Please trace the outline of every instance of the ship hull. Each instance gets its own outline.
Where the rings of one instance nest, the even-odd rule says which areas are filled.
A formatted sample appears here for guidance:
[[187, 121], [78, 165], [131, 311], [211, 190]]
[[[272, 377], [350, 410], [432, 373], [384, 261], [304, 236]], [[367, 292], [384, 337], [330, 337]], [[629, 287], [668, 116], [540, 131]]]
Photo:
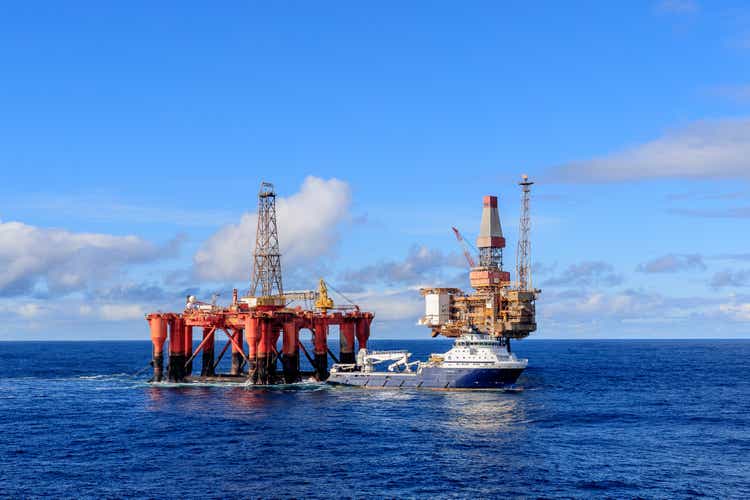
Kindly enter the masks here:
[[332, 372], [327, 382], [334, 385], [345, 385], [372, 388], [409, 388], [432, 389], [502, 389], [514, 384], [525, 368], [446, 368], [424, 367], [416, 373], [390, 372], [364, 372], [358, 371]]

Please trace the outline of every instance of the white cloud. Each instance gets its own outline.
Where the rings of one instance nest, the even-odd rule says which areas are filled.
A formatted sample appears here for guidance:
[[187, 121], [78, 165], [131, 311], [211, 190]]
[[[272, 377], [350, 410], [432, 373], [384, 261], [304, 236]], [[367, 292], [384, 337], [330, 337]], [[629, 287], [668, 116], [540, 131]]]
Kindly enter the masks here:
[[99, 306], [98, 307], [98, 316], [102, 319], [109, 321], [119, 321], [133, 319], [143, 319], [146, 311], [142, 306], [134, 304], [104, 304]]
[[377, 320], [389, 321], [409, 320], [415, 324], [424, 312], [424, 299], [419, 293], [417, 289], [411, 289], [406, 291], [392, 291], [370, 292], [348, 295], [352, 300], [359, 305], [362, 310], [370, 311], [374, 313]]
[[129, 264], [152, 261], [174, 253], [179, 243], [177, 239], [163, 248], [135, 236], [117, 236], [93, 233], [75, 233], [60, 229], [41, 228], [17, 222], [0, 222], [0, 295], [18, 295], [32, 292], [40, 286], [47, 290], [58, 294], [83, 289], [90, 283], [120, 270]]
[[92, 302], [86, 302], [82, 303], [77, 299], [68, 298], [59, 300], [27, 299], [15, 299], [4, 299], [0, 304], [0, 312], [10, 319], [21, 319], [24, 323], [43, 320], [49, 324], [61, 323], [79, 325], [85, 325], [90, 322], [96, 322], [103, 321], [107, 322], [133, 320], [143, 320], [148, 308], [143, 304], [134, 303]]
[[719, 311], [730, 319], [740, 321], [750, 321], [750, 303], [730, 303], [726, 304], [721, 304], [719, 307]]
[[605, 156], [571, 163], [552, 168], [548, 174], [550, 180], [564, 182], [611, 182], [673, 177], [682, 178], [750, 178], [750, 119], [726, 119], [713, 121], [701, 121], [684, 128], [672, 131], [653, 141]]
[[[349, 184], [335, 178], [327, 180], [309, 176], [304, 181], [299, 192], [289, 197], [277, 197], [277, 213], [279, 240], [282, 254], [282, 267], [311, 264], [320, 257], [330, 253], [339, 241], [339, 225], [348, 218], [351, 199]], [[209, 238], [195, 254], [193, 259], [196, 273], [200, 278], [212, 280], [249, 280], [251, 269], [251, 256], [254, 249], [257, 218], [257, 213], [245, 213], [238, 223], [225, 226]]]
[[118, 321], [138, 319], [143, 319], [146, 312], [146, 310], [142, 305], [126, 303], [112, 303], [92, 304], [86, 303], [80, 305], [78, 312], [81, 317], [92, 319], [98, 319], [106, 321]]

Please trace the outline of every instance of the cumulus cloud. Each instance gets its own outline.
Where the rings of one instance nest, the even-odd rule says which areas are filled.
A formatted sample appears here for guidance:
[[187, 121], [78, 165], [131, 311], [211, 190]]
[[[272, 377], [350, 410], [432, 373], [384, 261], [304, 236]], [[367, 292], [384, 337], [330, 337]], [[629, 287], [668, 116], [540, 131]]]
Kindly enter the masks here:
[[612, 265], [602, 261], [584, 261], [580, 263], [571, 265], [560, 274], [545, 281], [542, 286], [574, 286], [578, 287], [583, 286], [615, 286], [620, 284], [624, 281], [622, 275], [616, 273]]
[[146, 311], [142, 306], [134, 304], [104, 304], [98, 307], [100, 318], [111, 321], [117, 321], [133, 319], [142, 319]]
[[135, 236], [118, 236], [94, 233], [76, 233], [60, 229], [41, 228], [17, 222], [0, 222], [0, 294], [5, 296], [26, 294], [41, 289], [59, 294], [84, 289], [92, 282], [101, 279], [121, 270], [128, 265], [153, 261], [175, 254], [181, 242], [180, 237], [164, 246], [159, 246]]
[[364, 310], [374, 312], [376, 319], [384, 321], [393, 321], [408, 320], [416, 323], [424, 312], [424, 299], [415, 288], [407, 291], [400, 290], [396, 291], [366, 292], [362, 293], [352, 294], [349, 296]]
[[710, 284], [713, 288], [734, 287], [741, 287], [750, 286], [750, 270], [726, 270], [715, 273], [711, 279]]
[[638, 265], [636, 270], [640, 272], [649, 273], [672, 273], [681, 271], [696, 270], [705, 270], [706, 266], [701, 256], [697, 254], [668, 254]]
[[429, 280], [434, 283], [439, 280], [445, 267], [454, 267], [467, 268], [466, 262], [456, 253], [445, 254], [439, 250], [429, 248], [423, 245], [419, 246], [415, 245], [411, 247], [403, 260], [388, 260], [366, 266], [360, 269], [347, 271], [342, 274], [342, 278], [345, 282], [350, 284], [365, 283], [384, 283], [388, 285], [407, 284], [418, 284], [425, 280]]
[[[308, 264], [331, 252], [339, 241], [339, 225], [348, 219], [351, 200], [351, 192], [348, 184], [335, 178], [327, 180], [310, 176], [305, 179], [299, 192], [289, 197], [277, 197], [277, 214], [279, 241], [282, 254], [282, 266], [292, 266]], [[248, 280], [251, 272], [251, 256], [254, 249], [257, 220], [257, 213], [245, 213], [238, 223], [224, 226], [208, 239], [195, 254], [193, 260], [195, 272], [201, 279], [216, 280]]]
[[750, 119], [725, 119], [713, 121], [700, 121], [684, 128], [672, 131], [653, 141], [605, 156], [571, 163], [552, 168], [548, 173], [548, 178], [553, 181], [564, 182], [612, 182], [671, 177], [686, 178], [750, 178]]

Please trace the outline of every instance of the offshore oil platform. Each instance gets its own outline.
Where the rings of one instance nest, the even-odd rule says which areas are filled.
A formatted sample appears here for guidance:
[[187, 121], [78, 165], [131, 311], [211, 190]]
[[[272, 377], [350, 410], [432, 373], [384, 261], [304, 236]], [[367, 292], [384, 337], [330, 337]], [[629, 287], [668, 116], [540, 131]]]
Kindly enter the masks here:
[[[237, 289], [233, 290], [232, 304], [225, 307], [199, 301], [193, 296], [188, 297], [182, 313], [147, 313], [153, 347], [153, 382], [174, 382], [240, 380], [259, 385], [300, 382], [305, 376], [334, 384], [381, 388], [492, 389], [513, 385], [527, 365], [527, 360], [516, 358], [511, 351], [511, 339], [523, 339], [536, 330], [535, 301], [540, 291], [531, 284], [529, 199], [531, 182], [523, 175], [521, 215], [516, 265], [516, 282], [503, 267], [503, 249], [506, 244], [499, 218], [497, 196], [485, 196], [475, 258], [459, 230], [453, 228], [468, 263], [470, 283], [474, 291], [468, 294], [457, 288], [428, 288], [420, 290], [425, 299], [425, 314], [418, 323], [431, 328], [433, 337], [440, 335], [455, 339], [453, 348], [445, 353], [432, 355], [428, 361], [410, 361], [407, 351], [367, 351], [373, 313], [361, 310], [356, 304], [335, 305], [329, 294], [327, 284], [321, 279], [317, 290], [285, 292], [283, 288], [275, 204], [276, 194], [272, 184], [263, 182], [259, 192], [257, 229], [250, 290], [247, 296], [239, 297]], [[339, 357], [328, 348], [329, 327], [334, 325], [339, 329]], [[216, 374], [219, 362], [231, 347], [231, 371], [226, 374]], [[312, 331], [313, 351], [312, 356], [299, 339], [302, 328]], [[216, 333], [223, 333], [228, 338], [219, 355], [215, 356]], [[314, 370], [304, 373], [300, 368], [300, 350], [306, 357]], [[202, 328], [202, 340], [193, 351], [193, 328]], [[201, 375], [193, 375], [193, 361], [202, 352]], [[164, 345], [169, 337], [169, 354], [166, 378], [164, 374]], [[376, 366], [389, 361], [387, 371], [377, 371]], [[335, 362], [329, 371], [328, 357]], [[307, 306], [293, 305], [301, 300]]]
[[516, 282], [511, 281], [510, 273], [503, 269], [503, 253], [506, 243], [502, 230], [498, 209], [498, 199], [494, 196], [484, 196], [483, 209], [479, 235], [477, 239], [478, 264], [472, 254], [467, 243], [456, 227], [452, 228], [458, 240], [463, 246], [464, 254], [470, 269], [469, 277], [474, 293], [468, 293], [456, 288], [424, 288], [419, 291], [425, 298], [425, 315], [419, 322], [432, 329], [432, 337], [440, 335], [453, 338], [469, 333], [483, 334], [497, 339], [510, 346], [510, 339], [523, 339], [536, 330], [535, 311], [535, 300], [541, 290], [533, 288], [531, 280], [530, 247], [530, 186], [534, 184], [524, 175], [520, 184], [522, 191], [521, 212], [516, 260]]
[[[518, 247], [516, 257], [516, 282], [511, 281], [510, 273], [503, 269], [503, 250], [506, 244], [500, 221], [497, 196], [485, 196], [477, 245], [474, 255], [458, 229], [452, 228], [457, 239], [462, 245], [469, 269], [469, 279], [473, 292], [467, 293], [457, 288], [426, 288], [419, 290], [425, 299], [425, 314], [418, 323], [431, 328], [433, 337], [440, 335], [455, 339], [453, 347], [445, 353], [432, 354], [428, 361], [410, 361], [410, 353], [406, 351], [359, 351], [356, 363], [333, 365], [328, 382], [334, 384], [384, 388], [468, 389], [502, 389], [514, 385], [527, 365], [528, 360], [517, 358], [511, 351], [511, 339], [523, 339], [537, 328], [535, 317], [535, 299], [542, 290], [534, 289], [531, 282], [530, 249], [530, 220], [529, 209], [531, 181], [524, 175], [521, 182], [522, 197]], [[390, 362], [385, 371], [376, 370], [378, 364]]]
[[[178, 382], [241, 379], [260, 385], [300, 382], [305, 375], [324, 381], [328, 376], [328, 356], [338, 362], [355, 362], [355, 341], [360, 349], [366, 349], [374, 314], [362, 310], [355, 304], [335, 305], [329, 296], [325, 282], [321, 279], [317, 291], [284, 292], [276, 215], [276, 194], [272, 184], [262, 181], [258, 197], [258, 214], [255, 249], [253, 259], [251, 286], [247, 296], [239, 297], [237, 289], [233, 290], [232, 303], [225, 307], [198, 301], [193, 295], [187, 298], [185, 310], [180, 313], [153, 312], [147, 315], [153, 347], [153, 382]], [[329, 328], [332, 324], [339, 327], [339, 358], [328, 347]], [[217, 374], [216, 370], [221, 360], [231, 347], [231, 371], [226, 374]], [[300, 340], [301, 329], [311, 330], [313, 337], [313, 355]], [[300, 350], [305, 355], [313, 368], [313, 372], [303, 373], [300, 369]], [[216, 336], [223, 334], [228, 338], [219, 354], [215, 356]], [[201, 374], [193, 376], [193, 360], [202, 352]], [[202, 328], [202, 340], [193, 351], [193, 328]], [[168, 337], [169, 351], [166, 378], [164, 374], [164, 344]], [[312, 307], [293, 306], [295, 302], [312, 303]]]

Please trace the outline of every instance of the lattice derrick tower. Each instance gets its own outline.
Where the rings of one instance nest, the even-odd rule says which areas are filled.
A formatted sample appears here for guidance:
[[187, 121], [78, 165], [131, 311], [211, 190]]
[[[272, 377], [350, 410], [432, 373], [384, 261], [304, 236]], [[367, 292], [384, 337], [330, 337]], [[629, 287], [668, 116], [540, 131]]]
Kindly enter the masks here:
[[253, 254], [253, 265], [250, 292], [250, 296], [283, 296], [281, 263], [276, 214], [276, 196], [273, 184], [262, 181], [258, 196], [258, 214], [255, 250]]

